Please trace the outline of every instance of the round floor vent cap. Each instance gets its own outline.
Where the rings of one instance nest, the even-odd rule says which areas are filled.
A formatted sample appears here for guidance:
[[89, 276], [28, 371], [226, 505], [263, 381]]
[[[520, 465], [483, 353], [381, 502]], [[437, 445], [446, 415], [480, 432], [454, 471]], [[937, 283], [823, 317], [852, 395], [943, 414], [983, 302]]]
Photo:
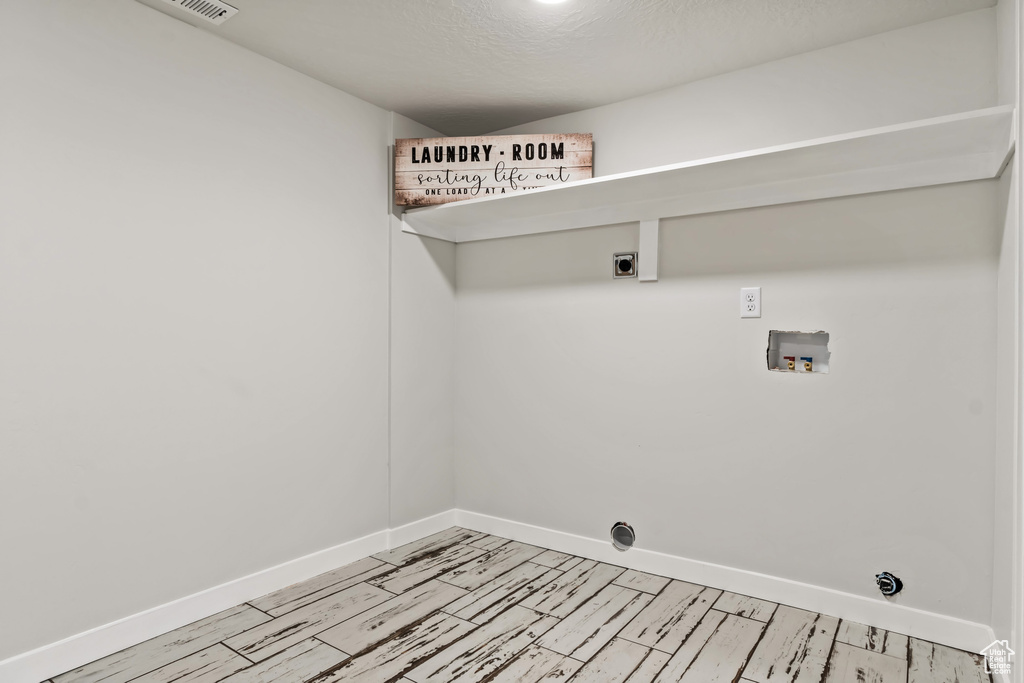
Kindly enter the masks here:
[[635, 534], [633, 528], [628, 524], [624, 522], [616, 522], [611, 529], [611, 539], [615, 548], [620, 551], [625, 551], [629, 549], [634, 545], [635, 539]]

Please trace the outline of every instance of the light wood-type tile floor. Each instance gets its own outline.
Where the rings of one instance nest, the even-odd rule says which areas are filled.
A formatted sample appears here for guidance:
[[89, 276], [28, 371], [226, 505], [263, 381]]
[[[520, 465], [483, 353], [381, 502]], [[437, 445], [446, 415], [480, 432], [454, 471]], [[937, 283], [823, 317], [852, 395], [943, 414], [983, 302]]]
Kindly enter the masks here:
[[683, 683], [977, 683], [990, 680], [980, 656], [832, 617], [698, 585], [634, 571], [460, 528], [453, 528], [392, 550], [380, 553], [173, 631], [54, 678], [52, 683], [329, 683], [345, 681], [423, 683], [468, 682]]

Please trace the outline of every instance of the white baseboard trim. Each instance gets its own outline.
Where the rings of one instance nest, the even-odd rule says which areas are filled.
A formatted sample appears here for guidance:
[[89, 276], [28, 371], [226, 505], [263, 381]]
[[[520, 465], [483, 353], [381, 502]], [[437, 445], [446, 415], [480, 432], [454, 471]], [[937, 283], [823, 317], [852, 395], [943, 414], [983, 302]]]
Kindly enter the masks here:
[[867, 624], [977, 653], [996, 639], [989, 626], [887, 602], [882, 598], [871, 598], [781, 578], [636, 548], [623, 552], [616, 551], [607, 539], [595, 539], [458, 509], [455, 516], [456, 525], [616, 565], [734, 592]]
[[393, 548], [425, 537], [457, 525], [456, 520], [457, 512], [455, 508], [388, 530], [388, 549]]
[[389, 548], [389, 542], [393, 537], [414, 539], [420, 528], [427, 529], [424, 536], [447, 527], [436, 528], [445, 519], [454, 519], [454, 510], [397, 529], [380, 531], [255, 573], [118, 620], [0, 662], [0, 681], [7, 683], [37, 683], [128, 647], [237, 605]]
[[0, 681], [15, 683], [36, 683], [221, 611], [368, 556], [455, 526], [456, 510], [450, 510], [392, 529], [388, 529], [308, 555], [144, 611], [0, 662]]

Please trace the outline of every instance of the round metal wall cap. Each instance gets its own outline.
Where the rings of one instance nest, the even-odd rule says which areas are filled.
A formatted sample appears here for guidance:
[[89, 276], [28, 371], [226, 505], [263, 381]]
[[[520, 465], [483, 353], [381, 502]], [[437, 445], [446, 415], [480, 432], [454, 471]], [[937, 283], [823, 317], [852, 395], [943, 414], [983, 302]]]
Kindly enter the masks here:
[[634, 545], [635, 539], [635, 533], [632, 527], [628, 524], [624, 522], [616, 522], [611, 529], [611, 539], [613, 544], [616, 549], [623, 552], [629, 549]]

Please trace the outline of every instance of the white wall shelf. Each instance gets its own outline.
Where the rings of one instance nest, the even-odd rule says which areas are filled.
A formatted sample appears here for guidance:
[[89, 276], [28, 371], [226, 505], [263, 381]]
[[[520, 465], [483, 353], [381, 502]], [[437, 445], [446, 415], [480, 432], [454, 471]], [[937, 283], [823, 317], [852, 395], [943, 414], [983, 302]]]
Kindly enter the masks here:
[[654, 221], [666, 218], [999, 177], [1014, 151], [1014, 109], [1007, 105], [908, 123], [607, 176], [505, 196], [487, 197], [405, 211], [403, 231], [457, 243], [631, 222]]

